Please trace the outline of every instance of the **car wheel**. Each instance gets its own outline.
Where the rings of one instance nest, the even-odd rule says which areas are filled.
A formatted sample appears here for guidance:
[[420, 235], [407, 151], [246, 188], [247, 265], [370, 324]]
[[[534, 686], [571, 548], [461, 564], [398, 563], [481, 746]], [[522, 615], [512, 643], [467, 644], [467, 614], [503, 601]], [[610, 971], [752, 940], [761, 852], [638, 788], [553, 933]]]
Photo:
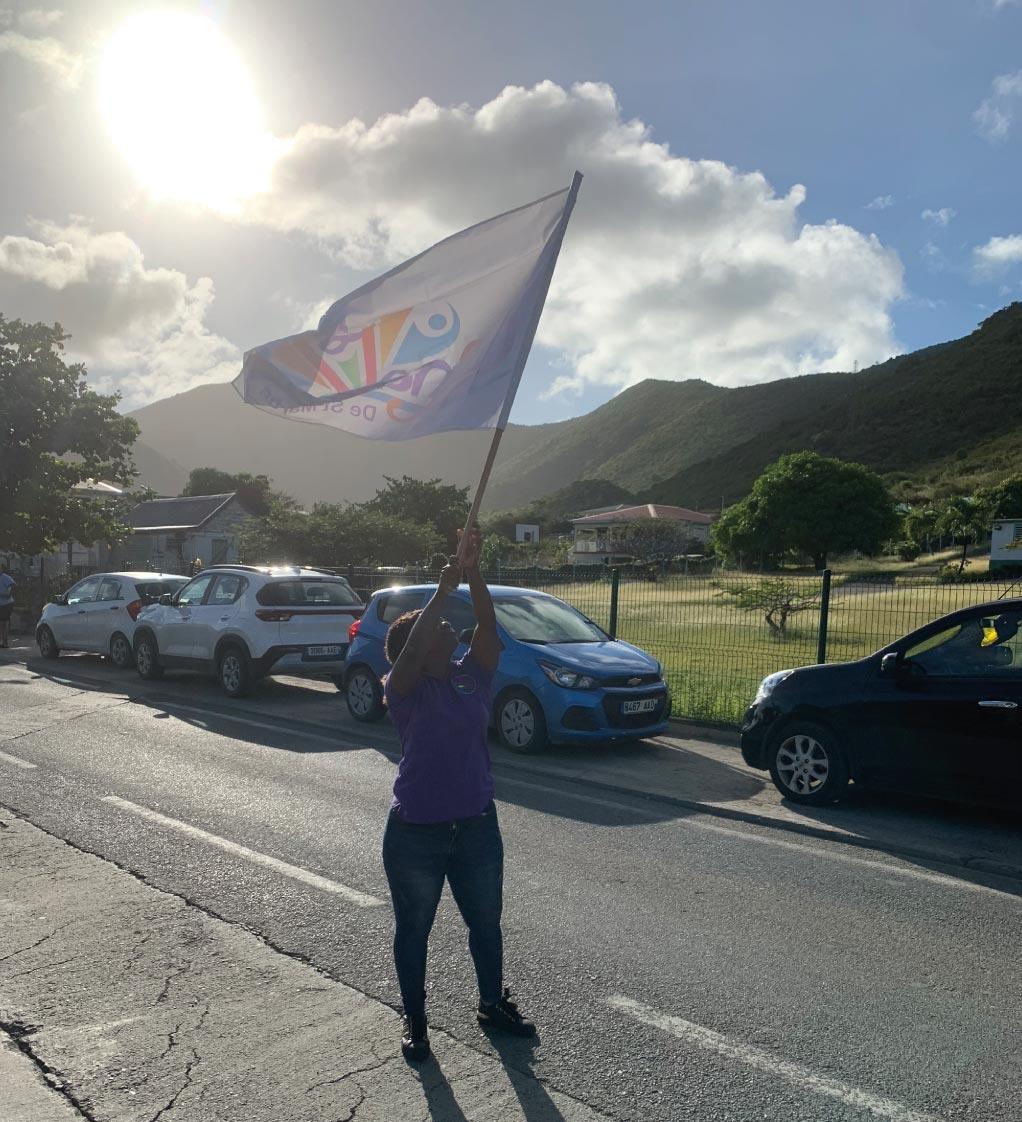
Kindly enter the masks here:
[[368, 667], [358, 667], [347, 675], [345, 687], [345, 698], [348, 710], [354, 719], [364, 722], [373, 722], [381, 720], [386, 713], [381, 685], [375, 674]]
[[525, 754], [541, 751], [548, 743], [546, 721], [542, 707], [531, 693], [523, 689], [513, 689], [503, 694], [498, 700], [495, 710], [495, 724], [499, 739], [504, 746], [513, 752]]
[[154, 680], [163, 676], [163, 668], [159, 661], [158, 650], [155, 639], [151, 635], [145, 634], [137, 639], [135, 645], [135, 663], [138, 674], [144, 680]]
[[251, 672], [247, 655], [240, 647], [232, 645], [224, 649], [220, 656], [218, 664], [218, 678], [225, 693], [231, 697], [243, 697], [248, 693], [251, 687]]
[[37, 642], [41, 656], [45, 659], [55, 659], [59, 657], [60, 651], [53, 634], [51, 630], [48, 626], [42, 625], [37, 632]]
[[795, 802], [808, 805], [823, 805], [837, 802], [844, 796], [849, 780], [849, 771], [846, 758], [835, 734], [825, 726], [811, 721], [798, 721], [787, 725], [776, 736], [768, 754], [769, 770], [774, 783], [784, 797]]
[[111, 639], [110, 648], [110, 657], [113, 664], [119, 671], [127, 669], [133, 664], [133, 654], [131, 646], [126, 637], [117, 632]]

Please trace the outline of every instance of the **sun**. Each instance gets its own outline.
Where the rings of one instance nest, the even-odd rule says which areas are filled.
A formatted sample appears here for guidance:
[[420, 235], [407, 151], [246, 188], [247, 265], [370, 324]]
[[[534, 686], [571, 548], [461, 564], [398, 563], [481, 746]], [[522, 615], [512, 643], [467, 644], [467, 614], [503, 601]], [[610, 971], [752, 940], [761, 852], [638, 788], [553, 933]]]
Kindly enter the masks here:
[[175, 12], [151, 12], [128, 20], [114, 33], [104, 53], [101, 75], [101, 108], [112, 137], [144, 185], [154, 196], [201, 204], [224, 210], [235, 210], [245, 197], [266, 187], [274, 152], [274, 140], [263, 128], [259, 106], [250, 78], [238, 56], [209, 19]]

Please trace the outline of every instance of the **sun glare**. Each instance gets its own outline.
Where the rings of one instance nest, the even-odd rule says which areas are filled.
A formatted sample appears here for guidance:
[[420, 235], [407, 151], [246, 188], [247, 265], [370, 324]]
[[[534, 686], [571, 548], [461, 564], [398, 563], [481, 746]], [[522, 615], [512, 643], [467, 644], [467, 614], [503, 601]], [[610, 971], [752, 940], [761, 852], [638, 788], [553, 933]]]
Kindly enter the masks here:
[[244, 65], [209, 19], [179, 13], [154, 12], [130, 19], [116, 31], [105, 50], [101, 78], [101, 108], [111, 134], [145, 186], [157, 197], [177, 199], [229, 210], [265, 186], [273, 156], [273, 140], [263, 129], [257, 99]]

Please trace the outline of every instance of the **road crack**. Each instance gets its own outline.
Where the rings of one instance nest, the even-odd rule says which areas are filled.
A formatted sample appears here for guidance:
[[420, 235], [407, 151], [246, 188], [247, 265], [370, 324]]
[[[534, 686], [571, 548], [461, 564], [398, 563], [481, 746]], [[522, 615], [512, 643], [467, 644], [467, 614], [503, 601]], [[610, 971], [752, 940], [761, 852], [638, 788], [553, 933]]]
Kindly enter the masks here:
[[0, 963], [2, 963], [33, 950], [41, 946], [61, 932], [78, 922], [78, 920], [71, 920], [66, 923], [61, 925], [49, 932], [34, 943], [28, 946], [19, 949], [4, 956], [0, 957]]
[[372, 1047], [375, 1062], [359, 1068], [354, 1069], [339, 1076], [319, 1081], [307, 1087], [303, 1093], [307, 1095], [320, 1088], [340, 1084], [353, 1077], [378, 1070], [395, 1060], [396, 1054], [381, 1058]]

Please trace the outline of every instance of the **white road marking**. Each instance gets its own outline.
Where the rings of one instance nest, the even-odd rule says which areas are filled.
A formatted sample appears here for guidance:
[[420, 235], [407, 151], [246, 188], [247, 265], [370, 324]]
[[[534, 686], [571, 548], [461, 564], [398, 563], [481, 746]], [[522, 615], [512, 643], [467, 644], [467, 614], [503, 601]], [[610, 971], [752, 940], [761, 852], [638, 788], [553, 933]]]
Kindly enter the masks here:
[[810, 1069], [758, 1048], [732, 1040], [721, 1034], [678, 1017], [665, 1014], [623, 995], [617, 994], [606, 999], [609, 1005], [634, 1019], [670, 1034], [685, 1042], [785, 1080], [802, 1090], [836, 1099], [849, 1106], [870, 1112], [891, 1122], [943, 1122], [937, 1116], [911, 1109], [904, 1105], [819, 1074]]
[[[794, 842], [765, 833], [760, 833], [718, 825], [703, 818], [685, 817], [666, 823], [679, 829], [691, 828], [796, 852], [806, 858], [822, 858], [871, 869], [879, 873], [904, 877], [955, 889], [996, 896], [1001, 899], [1019, 900], [1017, 893], [960, 879], [952, 875], [932, 872], [824, 848], [814, 848], [808, 843], [812, 840], [827, 841], [812, 834], [804, 843]], [[500, 780], [556, 796], [567, 796], [573, 800], [636, 813], [644, 808], [612, 799], [580, 794], [574, 791], [560, 791], [544, 785], [500, 775]], [[839, 837], [834, 837], [834, 844], [844, 844]]]
[[24, 769], [35, 769], [38, 765], [0, 751], [0, 759], [2, 761]]
[[104, 796], [101, 800], [159, 825], [168, 827], [217, 847], [233, 855], [270, 869], [314, 888], [341, 896], [357, 906], [366, 908], [380, 906], [385, 902], [380, 899], [301, 868], [279, 860], [165, 815], [116, 796]]

